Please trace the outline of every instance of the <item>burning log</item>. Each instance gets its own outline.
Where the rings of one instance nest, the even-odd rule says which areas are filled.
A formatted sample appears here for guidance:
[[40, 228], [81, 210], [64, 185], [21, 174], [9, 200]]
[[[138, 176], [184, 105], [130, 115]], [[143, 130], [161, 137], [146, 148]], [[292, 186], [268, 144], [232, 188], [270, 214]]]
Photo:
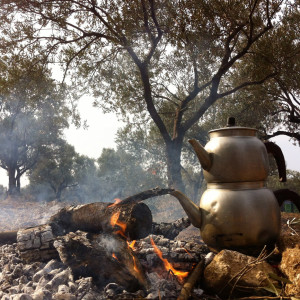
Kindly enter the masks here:
[[111, 223], [112, 217], [118, 215], [119, 223], [123, 223], [126, 228], [124, 231], [124, 235], [130, 239], [133, 240], [145, 237], [152, 231], [152, 215], [148, 206], [142, 203], [132, 203], [120, 205], [109, 203], [98, 202], [84, 205], [81, 205], [64, 208], [58, 212], [58, 213], [51, 217], [50, 222], [53, 232], [57, 236], [59, 236], [72, 231], [74, 232], [79, 230], [97, 233], [100, 232], [111, 232], [115, 230]]
[[54, 243], [54, 245], [58, 252], [62, 262], [71, 268], [73, 274], [75, 279], [82, 276], [87, 277], [91, 276], [99, 287], [103, 287], [109, 283], [114, 282], [122, 286], [128, 291], [136, 291], [139, 289], [147, 287], [147, 281], [141, 267], [139, 261], [125, 240], [121, 238], [118, 234], [94, 234], [78, 231], [75, 233], [71, 232], [64, 236], [58, 238]]

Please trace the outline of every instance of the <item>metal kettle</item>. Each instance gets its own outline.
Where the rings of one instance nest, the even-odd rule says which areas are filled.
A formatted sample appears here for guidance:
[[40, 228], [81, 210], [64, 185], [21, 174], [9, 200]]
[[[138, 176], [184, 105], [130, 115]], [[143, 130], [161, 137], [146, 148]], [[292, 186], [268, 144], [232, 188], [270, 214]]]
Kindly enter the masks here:
[[202, 240], [213, 250], [232, 249], [247, 253], [252, 253], [266, 245], [274, 243], [280, 234], [280, 209], [277, 201], [272, 191], [265, 186], [269, 168], [268, 152], [273, 153], [278, 166], [280, 181], [286, 181], [286, 171], [284, 158], [281, 149], [275, 144], [271, 142], [264, 143], [256, 137], [257, 129], [235, 126], [235, 119], [230, 117], [227, 127], [209, 131], [210, 140], [204, 148], [200, 143], [194, 139], [189, 141], [193, 147], [204, 170], [204, 177], [207, 183], [207, 189], [201, 197], [199, 207], [180, 191], [174, 191], [173, 195], [178, 199], [194, 226], [200, 228]]

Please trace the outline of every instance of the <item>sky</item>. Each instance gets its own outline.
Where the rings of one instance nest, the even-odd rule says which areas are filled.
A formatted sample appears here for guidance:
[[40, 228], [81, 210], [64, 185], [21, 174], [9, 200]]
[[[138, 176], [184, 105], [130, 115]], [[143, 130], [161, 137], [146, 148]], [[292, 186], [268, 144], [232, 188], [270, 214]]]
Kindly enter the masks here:
[[[92, 158], [98, 158], [101, 154], [103, 148], [114, 148], [115, 144], [114, 140], [118, 129], [123, 125], [113, 113], [103, 114], [99, 108], [92, 107], [92, 99], [88, 97], [83, 97], [78, 104], [78, 109], [81, 115], [82, 119], [87, 121], [88, 129], [81, 128], [77, 129], [72, 125], [64, 132], [66, 140], [75, 147], [75, 149], [78, 153], [86, 155]], [[300, 146], [294, 146], [288, 137], [280, 136], [273, 139], [281, 148], [285, 157], [288, 169], [300, 171]], [[0, 183], [6, 188], [8, 184], [8, 178], [5, 170], [0, 169]], [[23, 176], [21, 179], [21, 186], [25, 186], [29, 181]]]

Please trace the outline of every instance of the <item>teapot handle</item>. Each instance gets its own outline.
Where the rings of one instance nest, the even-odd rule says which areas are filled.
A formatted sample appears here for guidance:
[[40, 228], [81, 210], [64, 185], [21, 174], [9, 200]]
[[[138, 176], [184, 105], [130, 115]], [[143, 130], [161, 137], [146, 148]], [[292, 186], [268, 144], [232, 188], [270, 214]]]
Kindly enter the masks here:
[[281, 149], [278, 145], [274, 143], [269, 141], [265, 141], [264, 143], [266, 147], [268, 153], [271, 153], [274, 157], [277, 164], [277, 166], [279, 174], [279, 181], [282, 182], [286, 182], [286, 166], [284, 156]]

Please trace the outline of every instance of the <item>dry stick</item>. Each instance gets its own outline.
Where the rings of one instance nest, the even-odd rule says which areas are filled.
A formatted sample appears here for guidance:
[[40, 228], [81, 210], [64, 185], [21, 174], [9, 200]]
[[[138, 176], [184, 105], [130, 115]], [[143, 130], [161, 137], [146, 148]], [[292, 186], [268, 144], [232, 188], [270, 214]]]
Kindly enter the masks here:
[[187, 280], [182, 289], [180, 294], [177, 299], [178, 300], [187, 300], [191, 296], [191, 292], [196, 282], [200, 277], [203, 270], [204, 264], [204, 260], [202, 259], [197, 265]]
[[164, 189], [157, 187], [156, 188], [148, 190], [142, 192], [128, 197], [124, 199], [115, 206], [119, 206], [124, 205], [140, 202], [149, 198], [169, 194], [175, 190], [173, 189]]
[[236, 300], [242, 300], [255, 299], [259, 300], [260, 299], [264, 300], [262, 299], [275, 299], [273, 300], [278, 299], [282, 300], [286, 299], [290, 300], [291, 298], [292, 297], [276, 296], [250, 296], [248, 297], [236, 298]]

